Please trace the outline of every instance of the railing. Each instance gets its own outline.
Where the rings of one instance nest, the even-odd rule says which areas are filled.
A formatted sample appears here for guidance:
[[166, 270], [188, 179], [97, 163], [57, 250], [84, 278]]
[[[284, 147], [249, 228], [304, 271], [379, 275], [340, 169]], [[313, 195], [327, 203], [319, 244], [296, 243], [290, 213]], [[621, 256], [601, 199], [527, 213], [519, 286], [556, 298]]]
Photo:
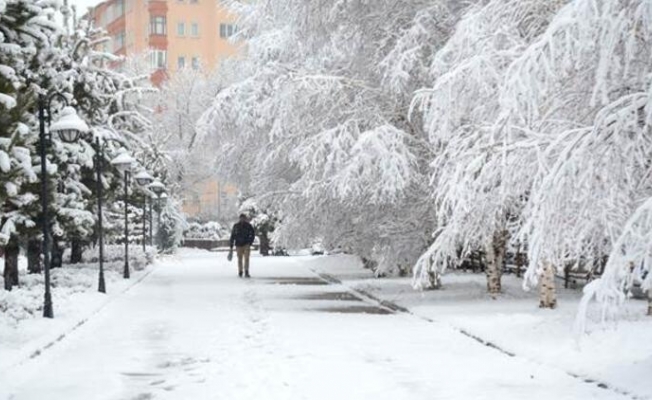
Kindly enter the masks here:
[[182, 241], [182, 247], [195, 248], [210, 250], [222, 248], [229, 248], [229, 240], [200, 239], [187, 238]]

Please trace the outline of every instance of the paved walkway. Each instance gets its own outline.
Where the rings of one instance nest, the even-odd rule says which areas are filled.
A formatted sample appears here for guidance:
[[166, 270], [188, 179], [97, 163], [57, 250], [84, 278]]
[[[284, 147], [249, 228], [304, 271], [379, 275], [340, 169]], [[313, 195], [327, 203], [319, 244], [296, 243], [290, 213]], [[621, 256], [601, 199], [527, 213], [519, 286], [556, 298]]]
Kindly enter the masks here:
[[357, 298], [340, 285], [326, 283], [302, 266], [299, 259], [283, 257], [253, 259], [252, 280], [237, 279], [234, 265], [227, 263], [223, 254], [187, 252], [177, 261], [159, 266], [148, 278], [108, 306], [91, 320], [42, 355], [0, 378], [0, 399], [76, 400], [99, 399], [115, 400], [178, 399], [270, 400], [317, 399], [430, 399], [619, 399], [624, 397], [571, 377], [558, 370], [508, 356], [480, 344], [443, 325], [432, 323], [404, 314], [394, 314]]

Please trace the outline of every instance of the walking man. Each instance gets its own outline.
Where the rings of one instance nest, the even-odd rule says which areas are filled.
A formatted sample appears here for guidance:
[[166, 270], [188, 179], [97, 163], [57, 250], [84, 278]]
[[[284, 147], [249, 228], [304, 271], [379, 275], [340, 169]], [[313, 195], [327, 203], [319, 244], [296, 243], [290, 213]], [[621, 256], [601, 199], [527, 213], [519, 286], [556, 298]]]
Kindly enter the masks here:
[[238, 276], [243, 277], [243, 269], [245, 278], [250, 278], [249, 271], [250, 248], [255, 238], [255, 231], [251, 224], [247, 221], [247, 217], [244, 213], [239, 216], [239, 221], [233, 226], [230, 239], [230, 251], [233, 252], [233, 247], [235, 244], [238, 263]]

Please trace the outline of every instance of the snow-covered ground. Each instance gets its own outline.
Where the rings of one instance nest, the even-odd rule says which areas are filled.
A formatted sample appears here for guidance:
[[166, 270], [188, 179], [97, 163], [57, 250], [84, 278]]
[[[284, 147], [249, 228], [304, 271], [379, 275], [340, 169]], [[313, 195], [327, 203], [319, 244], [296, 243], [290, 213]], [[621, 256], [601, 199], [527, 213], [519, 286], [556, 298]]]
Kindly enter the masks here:
[[[122, 246], [107, 246], [106, 251], [105, 275], [107, 294], [97, 293], [98, 277], [98, 265], [94, 262], [98, 256], [92, 251], [87, 252], [85, 263], [73, 265], [66, 264], [63, 269], [52, 269], [52, 293], [55, 317], [51, 320], [42, 318], [43, 295], [44, 291], [43, 275], [27, 275], [27, 261], [22, 255], [19, 259], [20, 285], [9, 292], [0, 289], [0, 372], [13, 367], [39, 354], [43, 349], [60, 340], [117, 296], [126, 290], [148, 273], [144, 266], [151, 260], [151, 251], [146, 256], [140, 248], [131, 249], [130, 265], [132, 272], [131, 280], [124, 280], [122, 276], [123, 266]], [[4, 285], [2, 275], [4, 268], [4, 259], [0, 258], [0, 288]]]
[[[311, 270], [336, 263], [343, 272], [354, 270], [355, 265], [349, 257], [287, 257], [253, 258], [251, 281], [237, 278], [234, 265], [227, 262], [224, 254], [185, 250], [177, 258], [161, 261], [151, 274], [127, 291], [117, 296], [85, 323], [39, 356], [8, 368], [0, 369], [0, 399], [230, 399], [479, 399], [621, 399], [632, 398], [569, 375], [559, 366], [533, 361], [528, 355], [511, 357], [471, 339], [450, 326], [449, 322], [460, 322], [465, 312], [468, 319], [490, 317], [490, 310], [468, 309], [463, 304], [479, 304], [480, 298], [464, 300], [458, 296], [459, 306], [437, 315], [443, 318], [430, 322], [421, 317], [405, 313], [393, 313], [368, 300], [358, 297], [341, 284], [327, 284]], [[521, 298], [499, 300], [508, 304], [521, 302]], [[388, 284], [386, 293], [395, 297], [397, 293]], [[537, 338], [511, 336], [525, 342]], [[404, 285], [400, 280], [384, 280], [395, 285]], [[367, 280], [344, 282], [369, 285]], [[415, 299], [422, 295], [407, 294], [407, 298]], [[6, 348], [1, 348], [0, 359], [4, 358]]]
[[538, 309], [538, 292], [524, 292], [521, 286], [521, 280], [512, 275], [503, 276], [503, 294], [494, 300], [486, 292], [485, 275], [461, 272], [447, 274], [444, 278], [444, 289], [437, 291], [417, 292], [411, 289], [411, 278], [393, 278], [375, 279], [369, 270], [365, 270], [355, 257], [339, 255], [335, 256], [306, 258], [305, 263], [308, 268], [335, 277], [351, 288], [406, 308], [416, 315], [455, 327], [518, 356], [589, 379], [604, 383], [642, 398], [652, 398], [652, 381], [648, 378], [652, 367], [652, 343], [648, 340], [652, 327], [652, 318], [646, 316], [647, 302], [639, 300], [630, 300], [616, 318], [602, 323], [600, 310], [595, 304], [591, 311], [586, 335], [577, 335], [573, 328], [581, 294], [580, 290], [564, 290], [562, 281], [558, 281], [559, 306], [556, 310]]

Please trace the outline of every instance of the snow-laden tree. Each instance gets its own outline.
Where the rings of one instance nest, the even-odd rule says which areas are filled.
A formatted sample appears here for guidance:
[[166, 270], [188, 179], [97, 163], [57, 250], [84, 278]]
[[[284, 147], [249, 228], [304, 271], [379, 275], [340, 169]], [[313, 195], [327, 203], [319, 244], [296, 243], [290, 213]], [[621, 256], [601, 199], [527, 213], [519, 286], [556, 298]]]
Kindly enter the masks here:
[[[526, 285], [535, 285], [541, 276], [548, 275], [570, 263], [591, 269], [609, 255], [604, 277], [587, 287], [587, 295], [611, 304], [621, 302], [636, 276], [649, 269], [650, 242], [646, 231], [650, 193], [650, 125], [652, 118], [650, 95], [652, 24], [652, 3], [644, 0], [602, 1], [598, 0], [574, 0], [560, 10], [546, 31], [510, 66], [507, 82], [501, 92], [501, 116], [498, 122], [506, 156], [529, 161], [535, 169], [530, 171], [531, 189], [528, 193], [521, 236], [527, 239], [530, 264], [526, 276]], [[550, 293], [541, 306], [554, 306], [555, 299]], [[510, 173], [519, 174], [515, 168]]]
[[[427, 244], [432, 212], [426, 203], [429, 148], [420, 125], [406, 118], [411, 98], [409, 92], [420, 86], [428, 71], [428, 59], [444, 42], [452, 26], [453, 14], [446, 1], [309, 2], [287, 1], [231, 2], [240, 16], [241, 35], [247, 39], [247, 56], [237, 59], [237, 71], [231, 68], [226, 84], [201, 122], [214, 141], [220, 144], [218, 167], [248, 192], [255, 193], [262, 207], [272, 202], [282, 221], [276, 234], [278, 241], [296, 244], [316, 238], [335, 238], [330, 244], [354, 249], [359, 255], [377, 260], [383, 269], [410, 266]], [[367, 218], [368, 213], [381, 214], [383, 218]], [[398, 241], [412, 245], [391, 247]], [[355, 225], [357, 234], [349, 236]]]
[[129, 76], [109, 68], [109, 63], [117, 60], [115, 56], [96, 50], [97, 45], [106, 39], [105, 33], [88, 25], [83, 19], [70, 34], [60, 34], [48, 65], [56, 71], [47, 82], [50, 91], [64, 92], [69, 95], [78, 112], [91, 126], [92, 134], [83, 136], [74, 144], [62, 144], [54, 137], [51, 152], [52, 161], [59, 165], [54, 177], [57, 182], [53, 214], [56, 218], [53, 230], [54, 237], [72, 245], [71, 262], [81, 262], [84, 247], [97, 237], [96, 227], [97, 199], [96, 153], [98, 140], [101, 147], [106, 140], [110, 139], [104, 151], [102, 183], [105, 205], [116, 199], [115, 193], [121, 193], [122, 177], [110, 164], [111, 159], [126, 148], [138, 153], [145, 144], [144, 137], [152, 129], [141, 103], [143, 96], [151, 92], [151, 88], [142, 84], [148, 77]]
[[528, 181], [519, 179], [531, 169], [527, 161], [506, 156], [500, 132], [496, 127], [501, 108], [499, 93], [509, 75], [510, 66], [545, 29], [564, 1], [516, 0], [493, 0], [470, 6], [455, 28], [455, 33], [433, 57], [431, 68], [432, 81], [427, 89], [420, 90], [414, 98], [412, 115], [422, 115], [433, 154], [431, 185], [436, 208], [437, 224], [433, 243], [417, 262], [415, 272], [415, 286], [422, 288], [439, 284], [441, 274], [450, 266], [455, 267], [473, 251], [484, 250], [487, 260], [487, 284], [489, 293], [500, 293], [502, 263], [509, 238], [519, 226], [519, 219]]
[[271, 249], [271, 243], [274, 232], [278, 223], [278, 216], [272, 211], [260, 208], [256, 202], [255, 198], [244, 195], [240, 195], [238, 201], [239, 203], [238, 214], [245, 214], [249, 219], [249, 221], [255, 230], [256, 237], [258, 236], [260, 244], [259, 249], [261, 255], [268, 256]]
[[[162, 157], [151, 152], [146, 140], [152, 129], [142, 103], [142, 97], [153, 89], [140, 85], [140, 77], [131, 77], [109, 68], [107, 63], [116, 61], [115, 56], [94, 50], [105, 37], [104, 33], [82, 22], [70, 33], [53, 22], [52, 14], [58, 10], [67, 15], [65, 6], [59, 10], [57, 4], [11, 1], [0, 14], [0, 30], [2, 34], [0, 90], [4, 91], [1, 116], [3, 120], [1, 137], [3, 174], [0, 178], [0, 199], [2, 203], [2, 242], [27, 240], [31, 271], [39, 272], [41, 209], [38, 201], [41, 179], [48, 179], [50, 191], [48, 195], [52, 219], [51, 231], [54, 235], [52, 267], [58, 266], [63, 250], [58, 244], [72, 243], [72, 259], [81, 259], [82, 242], [87, 243], [95, 237], [96, 207], [95, 140], [109, 138], [118, 140], [122, 144], [108, 146], [104, 154], [104, 174], [101, 178], [105, 196], [105, 204], [114, 198], [115, 189], [123, 182], [117, 171], [110, 166], [110, 159], [125, 148], [142, 155], [145, 160], [158, 160]], [[63, 144], [55, 134], [46, 148], [48, 172], [47, 177], [40, 177], [35, 173], [40, 169], [37, 109], [38, 94], [49, 95], [56, 92], [61, 93], [91, 127], [92, 133], [74, 144]], [[58, 97], [50, 104], [51, 120], [56, 121], [63, 106]], [[9, 249], [17, 248], [16, 244], [9, 243]], [[162, 165], [159, 172], [164, 173], [166, 166]]]
[[204, 132], [196, 127], [197, 122], [219, 91], [218, 81], [211, 73], [191, 68], [186, 68], [176, 72], [171, 78], [163, 82], [157, 95], [155, 106], [158, 112], [153, 115], [153, 122], [156, 128], [156, 140], [160, 147], [168, 154], [168, 164], [169, 184], [175, 186], [175, 190], [180, 193], [185, 194], [192, 190], [196, 184], [214, 176], [216, 172], [213, 166], [215, 158], [215, 150], [206, 144]]
[[174, 252], [181, 243], [183, 239], [183, 234], [186, 229], [188, 229], [188, 224], [185, 217], [181, 211], [181, 205], [179, 201], [172, 197], [164, 204], [160, 205], [161, 209], [161, 224], [159, 225], [157, 230], [158, 242], [160, 246], [159, 250], [164, 253], [168, 254]]
[[39, 126], [34, 113], [36, 94], [39, 89], [35, 82], [37, 77], [32, 67], [42, 62], [42, 57], [47, 54], [52, 43], [51, 38], [57, 31], [57, 27], [47, 18], [56, 10], [51, 4], [20, 0], [10, 1], [0, 3], [0, 172], [0, 245], [5, 246], [5, 288], [11, 290], [12, 285], [18, 284], [18, 271], [17, 264], [19, 232], [31, 229], [36, 226], [27, 209], [36, 203], [37, 198], [28, 187], [38, 179], [32, 164], [32, 141], [34, 129]]
[[38, 64], [40, 55], [50, 46], [50, 38], [57, 30], [47, 19], [47, 15], [55, 11], [48, 6], [27, 1], [6, 1], [0, 5], [0, 117], [3, 121], [0, 125], [0, 169], [2, 173], [0, 188], [0, 200], [2, 204], [2, 218], [0, 230], [0, 244], [5, 245], [16, 231], [16, 227], [33, 224], [19, 211], [25, 206], [33, 202], [36, 198], [30, 193], [22, 190], [25, 183], [36, 181], [37, 177], [32, 166], [28, 145], [30, 131], [38, 126], [33, 110], [35, 105], [34, 88], [30, 86], [34, 75], [30, 68], [33, 64]]

